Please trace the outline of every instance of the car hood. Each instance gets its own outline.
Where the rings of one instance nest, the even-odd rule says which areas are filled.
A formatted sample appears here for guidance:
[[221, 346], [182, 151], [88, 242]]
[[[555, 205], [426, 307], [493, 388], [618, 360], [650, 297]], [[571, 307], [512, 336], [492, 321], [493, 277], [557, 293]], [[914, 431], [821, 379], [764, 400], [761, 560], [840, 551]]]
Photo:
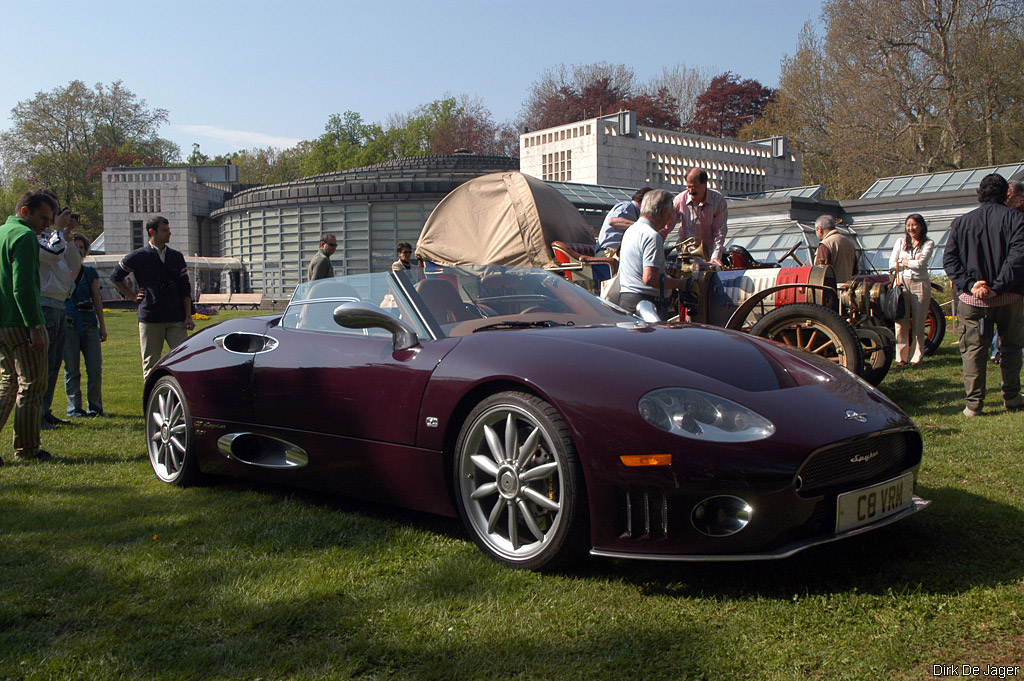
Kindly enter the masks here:
[[655, 325], [627, 323], [616, 326], [558, 327], [520, 332], [547, 336], [623, 352], [696, 373], [749, 392], [759, 392], [826, 383], [832, 380], [851, 380], [848, 372], [829, 361], [742, 333], [699, 324], [671, 324]]

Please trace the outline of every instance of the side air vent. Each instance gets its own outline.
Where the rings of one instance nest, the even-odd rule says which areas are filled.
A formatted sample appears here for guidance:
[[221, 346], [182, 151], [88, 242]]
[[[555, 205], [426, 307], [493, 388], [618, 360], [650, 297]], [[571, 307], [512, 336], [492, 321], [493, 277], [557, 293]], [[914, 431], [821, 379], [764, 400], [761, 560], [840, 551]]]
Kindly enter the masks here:
[[308, 464], [308, 455], [304, 450], [290, 443], [278, 439], [252, 433], [229, 433], [218, 439], [218, 447], [223, 454], [232, 459], [250, 465], [267, 468], [294, 468], [303, 467]]
[[640, 488], [642, 489], [619, 490], [623, 523], [622, 537], [635, 540], [664, 539], [668, 533], [668, 514], [667, 499], [662, 491], [651, 488]]
[[275, 349], [278, 345], [278, 340], [264, 335], [240, 332], [234, 332], [225, 335], [216, 337], [213, 342], [217, 346], [232, 353], [243, 354], [251, 354], [267, 352]]

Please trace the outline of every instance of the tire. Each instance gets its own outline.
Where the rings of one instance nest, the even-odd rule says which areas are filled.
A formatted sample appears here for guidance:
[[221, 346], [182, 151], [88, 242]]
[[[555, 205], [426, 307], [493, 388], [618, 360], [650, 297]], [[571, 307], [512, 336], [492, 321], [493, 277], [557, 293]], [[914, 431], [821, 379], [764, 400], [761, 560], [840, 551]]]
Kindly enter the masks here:
[[146, 441], [150, 463], [158, 479], [168, 484], [185, 487], [200, 483], [201, 475], [195, 451], [195, 436], [187, 401], [180, 385], [173, 377], [164, 376], [155, 383], [146, 405]]
[[928, 315], [926, 319], [926, 333], [925, 342], [922, 350], [924, 356], [929, 356], [933, 354], [941, 344], [946, 331], [946, 320], [941, 305], [932, 297], [929, 306]]
[[[503, 392], [488, 397], [473, 409], [462, 426], [455, 450], [453, 487], [460, 516], [474, 541], [489, 557], [508, 567], [533, 570], [552, 569], [566, 565], [580, 557], [589, 546], [588, 515], [584, 482], [575, 448], [565, 423], [550, 404], [534, 396], [517, 392]], [[509, 452], [519, 452], [517, 457], [510, 456]]]
[[860, 343], [850, 324], [835, 312], [823, 306], [805, 303], [795, 303], [776, 308], [757, 321], [750, 330], [753, 335], [775, 341], [788, 346], [806, 351], [839, 364], [858, 375], [863, 376], [863, 355]]
[[862, 378], [874, 386], [878, 386], [887, 374], [895, 357], [895, 345], [891, 343], [881, 345], [870, 339], [862, 338], [861, 343], [864, 353]]

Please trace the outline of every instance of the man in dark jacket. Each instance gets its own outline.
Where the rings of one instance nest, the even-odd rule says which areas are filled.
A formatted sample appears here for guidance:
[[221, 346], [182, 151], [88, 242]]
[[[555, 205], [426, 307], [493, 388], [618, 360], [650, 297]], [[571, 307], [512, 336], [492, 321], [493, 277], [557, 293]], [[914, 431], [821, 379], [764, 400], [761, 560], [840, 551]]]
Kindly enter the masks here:
[[[130, 253], [121, 260], [109, 279], [126, 298], [134, 298], [139, 302], [138, 315], [143, 371], [145, 379], [162, 356], [165, 342], [170, 350], [186, 340], [188, 331], [195, 328], [191, 310], [191, 289], [184, 255], [168, 246], [171, 233], [168, 220], [160, 215], [147, 221], [148, 245]], [[129, 289], [124, 280], [130, 274], [134, 276], [138, 289], [137, 295]]]
[[966, 394], [965, 416], [972, 417], [981, 413], [985, 396], [986, 362], [994, 329], [998, 330], [1002, 360], [1000, 364], [1003, 402], [1007, 409], [1019, 409], [1024, 403], [1020, 390], [1021, 350], [1024, 337], [1024, 215], [1004, 205], [1008, 186], [1006, 180], [998, 174], [990, 174], [983, 179], [978, 190], [980, 207], [958, 218], [952, 223], [943, 258], [944, 269], [955, 287], [960, 321], [959, 341]]
[[334, 270], [329, 257], [337, 250], [337, 242], [336, 237], [332, 234], [324, 232], [321, 236], [319, 249], [312, 259], [308, 269], [308, 281], [313, 281], [321, 279], [334, 277]]

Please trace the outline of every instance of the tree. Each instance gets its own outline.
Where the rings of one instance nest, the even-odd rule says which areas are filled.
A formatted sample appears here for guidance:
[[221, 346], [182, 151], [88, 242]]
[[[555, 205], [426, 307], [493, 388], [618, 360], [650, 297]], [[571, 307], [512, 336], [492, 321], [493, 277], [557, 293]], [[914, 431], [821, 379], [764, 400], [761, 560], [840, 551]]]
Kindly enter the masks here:
[[[783, 61], [778, 102], [767, 112], [759, 133], [788, 134], [805, 155], [805, 182], [837, 180], [833, 196], [840, 198], [859, 195], [875, 178], [1018, 161], [1024, 152], [1024, 89], [1018, 71], [1009, 66], [1024, 60], [1024, 18], [1017, 3], [1001, 0], [825, 0], [822, 17], [825, 33], [821, 40], [806, 26], [794, 56]], [[821, 92], [827, 93], [828, 108], [821, 106]], [[822, 164], [806, 165], [811, 156]]]
[[678, 103], [670, 90], [664, 86], [646, 91], [637, 85], [634, 72], [628, 66], [602, 63], [568, 66], [561, 64], [544, 72], [534, 84], [524, 106], [523, 125], [531, 129], [541, 129], [610, 114], [629, 109], [637, 111], [637, 124], [654, 127], [677, 129]]
[[[415, 136], [422, 140], [424, 151], [433, 154], [449, 154], [461, 148], [483, 155], [510, 155], [506, 140], [506, 128], [512, 128], [511, 124], [498, 125], [494, 123], [491, 112], [484, 106], [481, 99], [462, 95], [457, 98], [449, 96], [418, 108], [407, 119], [407, 126], [415, 130]], [[518, 135], [516, 137], [513, 155], [518, 155]]]
[[681, 129], [692, 119], [697, 98], [706, 91], [713, 75], [706, 67], [688, 67], [681, 62], [671, 67], [663, 67], [661, 74], [653, 79], [645, 88], [648, 93], [656, 96], [663, 88], [675, 100], [677, 112], [676, 123], [671, 127]]
[[186, 164], [192, 166], [197, 166], [206, 165], [211, 163], [210, 157], [203, 153], [199, 143], [192, 143], [192, 151], [186, 160]]
[[774, 96], [774, 90], [764, 86], [754, 79], [740, 80], [739, 76], [727, 71], [711, 80], [707, 88], [695, 101], [693, 116], [686, 127], [692, 132], [706, 136], [736, 138], [739, 130], [745, 125], [749, 125], [758, 118]]
[[228, 154], [219, 155], [210, 160], [211, 164], [219, 165], [232, 164], [238, 167], [239, 184], [250, 185], [273, 184], [292, 181], [302, 177], [302, 162], [312, 143], [303, 141], [293, 147], [283, 150], [273, 147], [245, 149]]
[[167, 110], [151, 109], [118, 81], [108, 86], [98, 83], [91, 89], [77, 79], [64, 87], [58, 87], [49, 92], [39, 92], [31, 99], [19, 102], [11, 111], [12, 128], [0, 134], [0, 152], [8, 178], [17, 177], [34, 186], [46, 186], [55, 191], [64, 205], [70, 206], [83, 215], [86, 223], [97, 225], [102, 222], [102, 194], [97, 168], [106, 158], [143, 162], [176, 156], [177, 146], [158, 137], [159, 127], [167, 121]]

